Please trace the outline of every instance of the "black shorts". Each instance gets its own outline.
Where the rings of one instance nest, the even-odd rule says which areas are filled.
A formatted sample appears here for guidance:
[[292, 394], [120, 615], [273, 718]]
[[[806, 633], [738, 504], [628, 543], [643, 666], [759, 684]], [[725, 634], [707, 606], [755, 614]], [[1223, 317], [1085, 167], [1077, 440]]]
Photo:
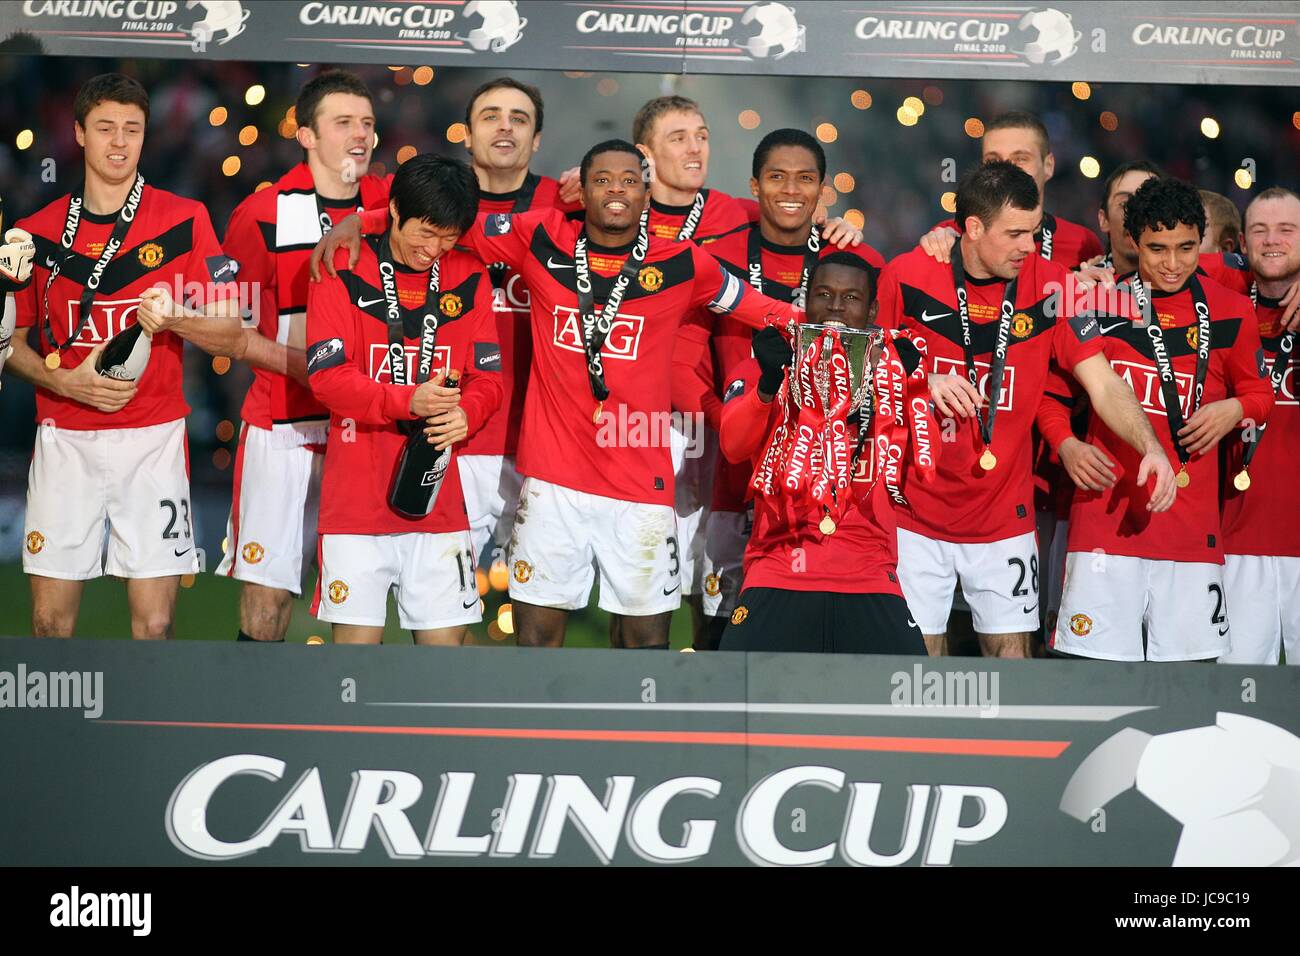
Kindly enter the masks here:
[[766, 652], [825, 652], [923, 655], [927, 653], [919, 628], [913, 623], [905, 600], [898, 595], [875, 593], [869, 594], [801, 591], [756, 587], [742, 590], [730, 621], [723, 634], [720, 650]]

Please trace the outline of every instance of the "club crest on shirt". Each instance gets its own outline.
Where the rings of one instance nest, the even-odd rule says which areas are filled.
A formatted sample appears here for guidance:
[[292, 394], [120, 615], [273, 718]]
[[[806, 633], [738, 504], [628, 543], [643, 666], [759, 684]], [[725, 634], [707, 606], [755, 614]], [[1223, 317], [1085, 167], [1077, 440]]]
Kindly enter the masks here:
[[37, 531], [28, 532], [26, 539], [26, 548], [29, 554], [35, 555], [40, 552], [43, 548], [45, 541], [44, 535]]
[[453, 293], [446, 293], [441, 296], [439, 300], [439, 308], [442, 313], [449, 318], [455, 318], [459, 316], [463, 310], [463, 301], [459, 296]]
[[711, 597], [715, 597], [719, 595], [720, 591], [720, 579], [718, 575], [711, 573], [706, 576], [704, 584], [705, 593]]
[[264, 549], [258, 542], [249, 542], [240, 550], [244, 561], [250, 564], [255, 564], [261, 561], [265, 553]]
[[1186, 340], [1190, 348], [1194, 349], [1198, 348], [1198, 328], [1195, 324], [1187, 328], [1185, 335]]
[[513, 565], [513, 577], [516, 582], [522, 584], [526, 583], [531, 579], [533, 572], [533, 567], [527, 562], [523, 560], [516, 560]]
[[141, 245], [136, 252], [139, 263], [149, 269], [157, 268], [163, 261], [165, 253], [163, 248], [160, 244], [153, 242], [148, 242]]
[[1010, 330], [1013, 335], [1022, 339], [1027, 337], [1032, 333], [1034, 325], [1032, 317], [1025, 312], [1015, 313], [1011, 322]]
[[734, 610], [730, 621], [732, 625], [740, 625], [748, 618], [748, 609], [744, 606], [737, 606]]
[[1091, 632], [1093, 624], [1092, 619], [1086, 614], [1079, 613], [1074, 615], [1070, 619], [1069, 624], [1071, 632], [1077, 636], [1081, 637], [1086, 636]]
[[329, 583], [328, 592], [330, 601], [336, 605], [344, 603], [348, 597], [349, 589], [347, 584], [341, 580], [337, 579]]
[[664, 274], [660, 269], [654, 266], [646, 266], [639, 271], [638, 276], [638, 281], [643, 290], [650, 292], [655, 292], [662, 288], [664, 281]]

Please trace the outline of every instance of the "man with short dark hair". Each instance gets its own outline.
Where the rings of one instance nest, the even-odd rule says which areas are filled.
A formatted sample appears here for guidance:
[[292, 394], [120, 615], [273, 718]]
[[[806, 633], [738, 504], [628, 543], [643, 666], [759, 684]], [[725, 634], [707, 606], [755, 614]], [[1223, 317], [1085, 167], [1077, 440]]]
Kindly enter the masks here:
[[[37, 418], [42, 424], [29, 472], [23, 563], [32, 588], [32, 622], [34, 635], [68, 637], [74, 632], [85, 580], [106, 574], [125, 579], [134, 639], [170, 638], [181, 576], [200, 569], [191, 517], [185, 420], [189, 410], [182, 388], [183, 346], [186, 340], [213, 354], [240, 357], [244, 347], [234, 280], [239, 265], [221, 254], [206, 209], [196, 202], [147, 186], [138, 170], [149, 114], [148, 94], [134, 78], [112, 72], [91, 78], [80, 89], [74, 105], [74, 133], [84, 152], [84, 184], [16, 224], [35, 238], [32, 282], [15, 295], [18, 330], [6, 371], [36, 386]], [[108, 340], [138, 325], [149, 358], [138, 378], [121, 381], [97, 370]], [[39, 350], [28, 344], [32, 332]]]
[[[899, 588], [893, 505], [884, 478], [891, 446], [903, 452], [899, 476], [886, 478], [893, 492], [910, 491], [913, 470], [906, 433], [894, 434], [890, 390], [895, 380], [925, 392], [924, 369], [916, 369], [922, 356], [906, 338], [885, 338], [885, 349], [869, 359], [864, 373], [877, 381], [883, 363], [884, 394], [832, 413], [831, 432], [842, 430], [845, 486], [837, 491], [838, 520], [829, 518], [826, 506], [786, 487], [794, 475], [795, 453], [783, 460], [781, 435], [798, 424], [790, 419], [787, 400], [774, 401], [788, 387], [784, 371], [794, 359], [790, 342], [774, 327], [754, 335], [753, 358], [747, 358], [730, 372], [719, 442], [726, 459], [755, 473], [753, 532], [744, 551], [744, 582], [720, 645], [725, 650], [925, 654], [925, 645]], [[808, 282], [806, 322], [862, 330], [871, 326], [875, 313], [875, 268], [857, 253], [835, 252], [817, 263]], [[828, 457], [823, 454], [809, 469], [826, 469]], [[934, 430], [928, 429], [917, 441], [932, 442]], [[807, 473], [805, 485], [814, 487], [818, 477]], [[812, 434], [810, 446], [824, 437]]]
[[[501, 385], [503, 390], [502, 409], [458, 450], [460, 473], [476, 560], [490, 549], [489, 560], [503, 561], [523, 480], [515, 464], [531, 353], [529, 326], [530, 291], [522, 276], [502, 263], [489, 264], [498, 341], [501, 346]], [[515, 213], [550, 208], [569, 210], [580, 208], [559, 198], [559, 181], [530, 171], [530, 163], [540, 147], [545, 108], [539, 89], [508, 77], [498, 77], [479, 86], [466, 102], [466, 148], [479, 185], [479, 214]]]
[[984, 164], [966, 175], [958, 186], [956, 210], [963, 233], [945, 266], [918, 248], [890, 262], [881, 279], [880, 324], [910, 329], [929, 356], [931, 393], [944, 420], [936, 480], [917, 485], [898, 514], [899, 572], [908, 603], [932, 653], [943, 653], [955, 584], [959, 577], [985, 655], [1027, 657], [1031, 632], [1038, 627], [1038, 569], [1030, 462], [1031, 427], [1052, 358], [1085, 388], [1097, 413], [1142, 454], [1137, 481], [1157, 480], [1152, 508], [1168, 508], [1174, 493], [1171, 467], [1132, 393], [1103, 360], [1096, 320], [1073, 312], [1072, 302], [1061, 295], [1067, 271], [1036, 254], [1035, 237], [1042, 215], [1038, 188], [1030, 176], [1008, 161]]
[[311, 79], [301, 88], [295, 105], [296, 137], [304, 159], [269, 187], [250, 194], [234, 210], [224, 235], [224, 250], [242, 264], [240, 280], [260, 290], [254, 324], [244, 330], [254, 377], [243, 404], [224, 557], [215, 573], [240, 580], [239, 639], [245, 641], [282, 641], [290, 623], [293, 598], [302, 593], [304, 572], [315, 554], [317, 515], [329, 412], [308, 387], [305, 355], [308, 282], [306, 265], [311, 248], [335, 223], [354, 211], [388, 202], [388, 182], [368, 172], [376, 135], [371, 93], [359, 76], [342, 70], [327, 70]]
[[[1219, 441], [1246, 420], [1262, 424], [1274, 406], [1250, 299], [1196, 273], [1206, 213], [1194, 186], [1164, 177], [1147, 180], [1125, 204], [1125, 223], [1138, 248], [1138, 271], [1118, 288], [1123, 298], [1099, 321], [1105, 360], [1120, 374], [1154, 422], [1164, 457], [1180, 461], [1177, 502], [1164, 514], [1143, 486], [1144, 469], [1104, 417], [1091, 420], [1088, 437], [1114, 464], [1106, 487], [1076, 490], [1071, 511], [1064, 593], [1051, 648], [1072, 655], [1118, 661], [1214, 660], [1230, 647], [1229, 612], [1223, 589], [1223, 538], [1219, 514]], [[1038, 418], [1044, 437], [1056, 446], [1069, 427], [1064, 410]]]
[[463, 644], [467, 624], [481, 620], [474, 561], [456, 462], [452, 454], [432, 509], [422, 517], [411, 517], [390, 505], [390, 487], [407, 442], [425, 439], [439, 450], [461, 443], [493, 414], [500, 404], [499, 363], [489, 281], [479, 260], [453, 247], [473, 222], [478, 203], [477, 183], [466, 163], [425, 154], [405, 161], [393, 178], [389, 206], [392, 224], [387, 234], [363, 245], [356, 266], [348, 268], [346, 251], [338, 253], [333, 274], [309, 287], [307, 316], [308, 372], [312, 391], [332, 415], [322, 481], [319, 527], [319, 577], [312, 612], [332, 624], [335, 643], [380, 643], [384, 631], [389, 590], [395, 592], [401, 626], [411, 630], [417, 644]]

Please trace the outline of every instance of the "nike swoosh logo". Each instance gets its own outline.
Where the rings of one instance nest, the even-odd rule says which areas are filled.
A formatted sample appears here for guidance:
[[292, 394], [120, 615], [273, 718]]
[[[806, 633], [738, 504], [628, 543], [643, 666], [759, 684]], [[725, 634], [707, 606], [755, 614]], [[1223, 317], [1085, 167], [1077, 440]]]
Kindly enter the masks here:
[[952, 315], [952, 313], [950, 312], [941, 313], [933, 315], [929, 315], [924, 309], [920, 316], [921, 321], [926, 322], [930, 322], [940, 318]]
[[371, 300], [360, 299], [356, 301], [356, 306], [363, 309], [383, 301], [382, 297]]
[[907, 625], [912, 628], [917, 628], [919, 631], [919, 625], [913, 620], [909, 619], [907, 622]]
[[556, 263], [548, 255], [547, 267], [551, 269], [561, 269], [574, 268], [574, 264]]
[[669, 595], [680, 588], [680, 581], [679, 584], [674, 586], [673, 588], [663, 590], [663, 594], [666, 596]]
[[1217, 632], [1219, 636], [1224, 636], [1229, 632], [1229, 627], [1226, 626]]
[[1110, 325], [1100, 327], [1100, 333], [1104, 335], [1115, 329], [1131, 323], [1125, 322], [1121, 322]]
[[1037, 604], [1031, 608], [1026, 606], [1022, 608], [1024, 614], [1031, 614], [1036, 613], [1038, 609]]
[[473, 608], [479, 603], [479, 599], [475, 598], [468, 603], [463, 603], [463, 608], [467, 610]]
[[177, 558], [183, 556], [188, 553], [193, 549], [187, 548], [179, 551], [174, 550], [174, 554]]

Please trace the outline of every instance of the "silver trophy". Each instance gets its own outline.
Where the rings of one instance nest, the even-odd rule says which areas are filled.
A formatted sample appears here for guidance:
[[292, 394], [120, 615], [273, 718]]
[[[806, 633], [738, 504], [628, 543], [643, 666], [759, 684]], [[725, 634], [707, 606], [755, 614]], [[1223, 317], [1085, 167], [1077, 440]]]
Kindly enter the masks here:
[[[837, 339], [842, 343], [847, 357], [851, 381], [852, 398], [851, 407], [864, 416], [872, 406], [874, 398], [874, 372], [881, 353], [885, 331], [876, 325], [858, 331], [838, 322], [804, 323], [796, 325], [795, 353], [789, 379], [791, 405], [798, 408], [802, 402], [801, 381], [807, 378], [813, 383], [822, 413], [828, 412], [830, 381], [830, 358], [833, 344]], [[821, 344], [812, 357], [812, 368], [805, 370], [809, 349], [815, 341]]]

